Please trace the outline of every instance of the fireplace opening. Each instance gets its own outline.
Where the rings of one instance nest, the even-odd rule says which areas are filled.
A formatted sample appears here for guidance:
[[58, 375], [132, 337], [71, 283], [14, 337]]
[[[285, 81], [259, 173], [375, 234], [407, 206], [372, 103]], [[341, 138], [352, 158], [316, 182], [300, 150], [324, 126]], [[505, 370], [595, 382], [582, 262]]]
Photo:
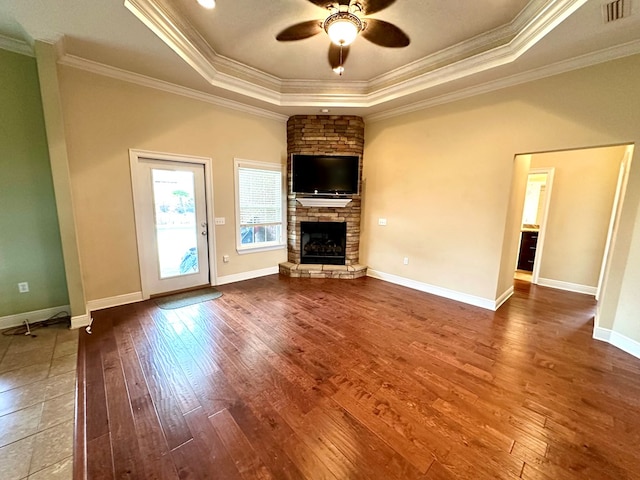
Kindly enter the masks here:
[[346, 253], [346, 222], [300, 222], [301, 234], [301, 263], [306, 264], [320, 264], [345, 265]]

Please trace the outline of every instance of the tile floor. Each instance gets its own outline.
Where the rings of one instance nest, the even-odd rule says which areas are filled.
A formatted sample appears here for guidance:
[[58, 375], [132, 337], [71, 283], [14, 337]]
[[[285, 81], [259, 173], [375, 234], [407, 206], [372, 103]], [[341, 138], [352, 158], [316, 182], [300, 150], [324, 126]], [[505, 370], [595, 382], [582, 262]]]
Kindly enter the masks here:
[[62, 324], [38, 329], [32, 332], [36, 337], [0, 335], [0, 479], [5, 480], [72, 480], [73, 433], [78, 330], [70, 330]]

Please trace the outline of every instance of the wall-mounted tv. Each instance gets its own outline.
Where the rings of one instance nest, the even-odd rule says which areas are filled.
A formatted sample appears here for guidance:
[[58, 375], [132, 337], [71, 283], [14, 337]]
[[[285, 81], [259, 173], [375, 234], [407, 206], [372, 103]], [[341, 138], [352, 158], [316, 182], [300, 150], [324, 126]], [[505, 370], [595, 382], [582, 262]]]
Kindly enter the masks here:
[[314, 155], [292, 154], [292, 193], [329, 195], [344, 194], [359, 194], [359, 166], [360, 160], [359, 156], [331, 155]]

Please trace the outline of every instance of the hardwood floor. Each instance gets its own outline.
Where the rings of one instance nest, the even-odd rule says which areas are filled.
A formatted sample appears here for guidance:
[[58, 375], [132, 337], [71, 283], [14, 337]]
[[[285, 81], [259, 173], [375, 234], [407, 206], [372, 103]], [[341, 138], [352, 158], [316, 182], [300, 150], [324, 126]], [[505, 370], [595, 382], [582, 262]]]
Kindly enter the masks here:
[[452, 479], [619, 480], [640, 478], [640, 360], [591, 338], [595, 305], [591, 297], [516, 282], [516, 294], [495, 313], [368, 278], [347, 281], [286, 278], [277, 275], [220, 287], [222, 298], [175, 310], [161, 310], [151, 301], [94, 312], [93, 336], [81, 333], [79, 352], [79, 402], [75, 478], [104, 479]]

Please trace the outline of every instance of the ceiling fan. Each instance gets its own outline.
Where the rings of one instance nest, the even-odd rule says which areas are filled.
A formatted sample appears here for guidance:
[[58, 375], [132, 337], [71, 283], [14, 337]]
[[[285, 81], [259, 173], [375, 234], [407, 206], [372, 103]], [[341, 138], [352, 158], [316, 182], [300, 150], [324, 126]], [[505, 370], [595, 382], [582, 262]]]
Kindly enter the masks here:
[[275, 38], [279, 41], [295, 41], [305, 39], [325, 31], [328, 35], [332, 42], [329, 49], [328, 59], [333, 71], [340, 75], [344, 74], [344, 63], [349, 53], [349, 46], [360, 34], [369, 41], [380, 46], [394, 48], [407, 47], [410, 43], [410, 39], [401, 29], [391, 23], [380, 20], [364, 17], [378, 12], [392, 5], [397, 0], [307, 0], [316, 5], [328, 9], [330, 13], [324, 20], [311, 20], [292, 25], [279, 33]]

